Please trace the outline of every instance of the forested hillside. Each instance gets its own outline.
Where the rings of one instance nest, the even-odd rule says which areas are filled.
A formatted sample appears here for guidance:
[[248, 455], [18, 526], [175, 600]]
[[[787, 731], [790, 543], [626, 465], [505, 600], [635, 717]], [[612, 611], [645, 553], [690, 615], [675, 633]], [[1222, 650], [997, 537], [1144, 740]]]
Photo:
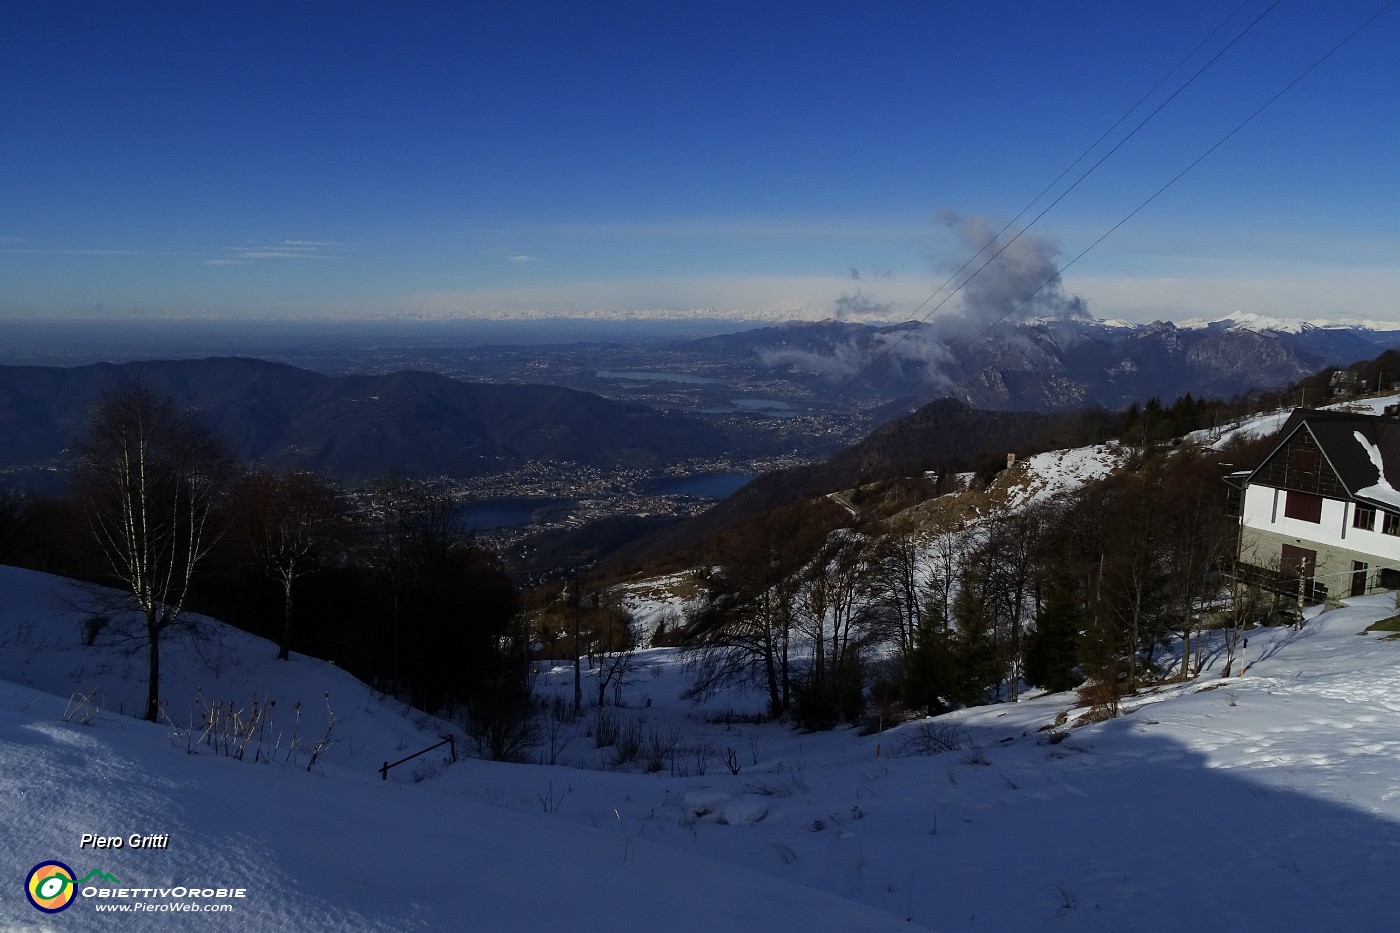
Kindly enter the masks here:
[[275, 468], [311, 469], [343, 482], [359, 483], [392, 470], [416, 477], [468, 477], [513, 469], [531, 460], [565, 461], [606, 468], [648, 467], [747, 449], [746, 444], [701, 419], [613, 402], [587, 393], [549, 386], [470, 384], [432, 373], [407, 371], [378, 376], [327, 376], [279, 364], [240, 358], [211, 359], [73, 367], [0, 367], [0, 467], [15, 473], [26, 468], [61, 468], [93, 405], [112, 388], [139, 381], [200, 412], [201, 421], [224, 438], [241, 458]]

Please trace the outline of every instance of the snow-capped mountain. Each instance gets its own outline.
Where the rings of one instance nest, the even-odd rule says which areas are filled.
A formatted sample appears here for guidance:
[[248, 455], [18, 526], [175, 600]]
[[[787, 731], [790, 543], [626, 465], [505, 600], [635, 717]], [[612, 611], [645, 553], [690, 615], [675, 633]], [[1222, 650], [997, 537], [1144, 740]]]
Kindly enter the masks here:
[[1366, 321], [1331, 321], [1323, 319], [1284, 319], [1242, 311], [1235, 311], [1223, 318], [1211, 321], [1196, 319], [1180, 322], [1178, 326], [1184, 329], [1235, 329], [1284, 334], [1299, 334], [1312, 330], [1337, 330], [1366, 331], [1382, 334], [1391, 334], [1400, 330], [1400, 325], [1392, 322]]
[[1155, 396], [1168, 400], [1186, 394], [1227, 397], [1253, 390], [1285, 386], [1328, 365], [1345, 365], [1400, 346], [1400, 331], [1355, 324], [1280, 320], [1239, 312], [1216, 322], [1130, 324], [1079, 317], [1044, 317], [978, 328], [963, 321], [913, 322], [886, 327], [843, 322], [793, 323], [696, 341], [690, 346], [713, 360], [747, 358], [779, 378], [808, 383], [815, 394], [830, 393], [837, 385], [846, 396], [922, 399], [949, 394], [978, 409], [1060, 410], [1092, 405], [1117, 408]]

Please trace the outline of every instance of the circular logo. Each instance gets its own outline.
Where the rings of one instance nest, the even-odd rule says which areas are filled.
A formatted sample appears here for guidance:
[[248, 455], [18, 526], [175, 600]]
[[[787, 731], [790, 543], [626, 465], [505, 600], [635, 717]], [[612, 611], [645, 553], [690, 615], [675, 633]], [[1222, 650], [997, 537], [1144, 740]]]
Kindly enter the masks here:
[[36, 909], [49, 913], [55, 913], [63, 910], [70, 906], [76, 895], [76, 887], [74, 883], [74, 872], [66, 864], [56, 861], [47, 861], [38, 864], [31, 869], [26, 879], [26, 894], [29, 901]]

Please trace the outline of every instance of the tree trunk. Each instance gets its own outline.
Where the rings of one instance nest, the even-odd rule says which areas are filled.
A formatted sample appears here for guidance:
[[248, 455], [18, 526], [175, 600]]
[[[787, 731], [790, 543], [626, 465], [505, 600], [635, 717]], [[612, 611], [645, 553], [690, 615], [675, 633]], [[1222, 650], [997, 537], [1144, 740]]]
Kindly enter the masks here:
[[791, 686], [789, 656], [791, 620], [786, 615], [781, 635], [781, 707], [784, 714], [791, 704]]
[[153, 723], [158, 721], [159, 709], [159, 646], [160, 628], [155, 609], [148, 609], [146, 613], [146, 622], [148, 646], [148, 690], [145, 719]]
[[284, 616], [279, 643], [278, 660], [289, 660], [293, 605], [292, 586], [292, 577], [285, 574], [283, 578], [284, 590]]
[[770, 629], [766, 640], [764, 661], [765, 667], [766, 682], [769, 694], [771, 715], [776, 718], [781, 716], [783, 709], [782, 703], [780, 698], [775, 653]]

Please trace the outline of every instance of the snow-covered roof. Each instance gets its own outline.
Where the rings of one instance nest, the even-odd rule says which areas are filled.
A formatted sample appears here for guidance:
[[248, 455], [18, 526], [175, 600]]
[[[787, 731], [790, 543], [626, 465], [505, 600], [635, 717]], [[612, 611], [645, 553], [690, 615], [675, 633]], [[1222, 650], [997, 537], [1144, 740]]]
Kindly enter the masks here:
[[1400, 511], [1400, 420], [1375, 414], [1347, 411], [1296, 409], [1284, 424], [1279, 442], [1250, 474], [1251, 478], [1275, 457], [1299, 431], [1307, 431], [1347, 492], [1354, 498], [1383, 508]]

